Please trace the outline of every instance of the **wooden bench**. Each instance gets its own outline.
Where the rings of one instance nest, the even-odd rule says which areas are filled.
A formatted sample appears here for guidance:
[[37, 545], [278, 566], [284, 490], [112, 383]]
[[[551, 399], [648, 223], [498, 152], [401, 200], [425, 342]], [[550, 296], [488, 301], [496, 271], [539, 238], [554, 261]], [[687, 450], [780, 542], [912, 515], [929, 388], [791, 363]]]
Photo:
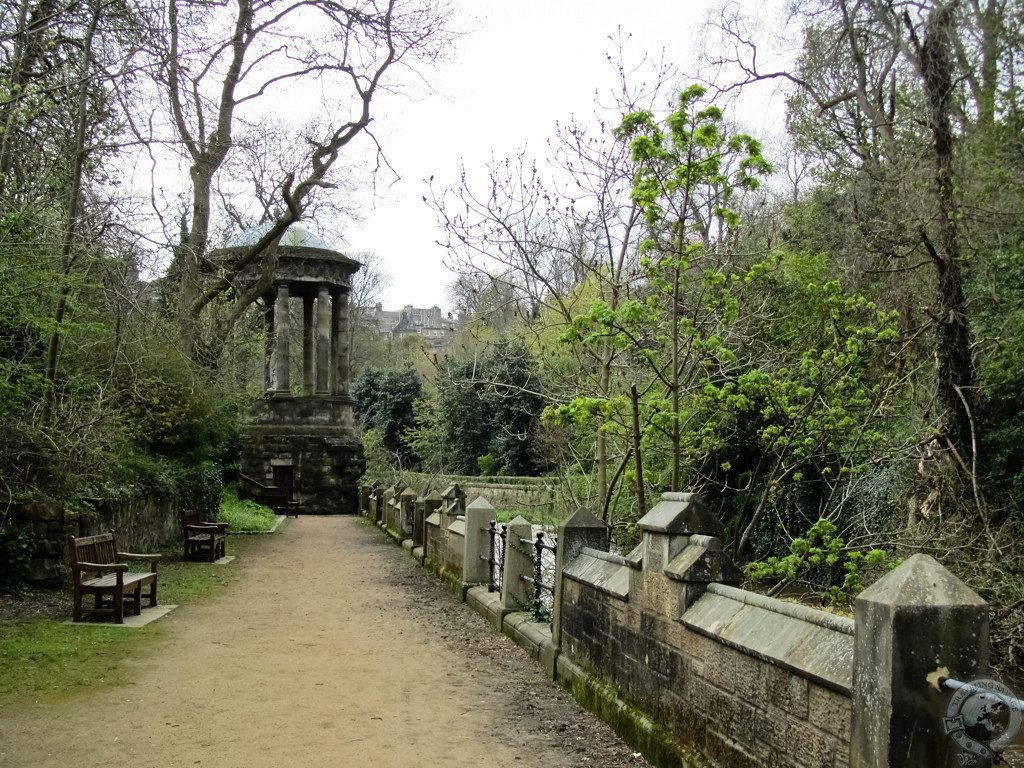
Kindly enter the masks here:
[[[158, 554], [135, 554], [117, 551], [114, 530], [104, 534], [77, 538], [69, 535], [68, 543], [74, 590], [73, 621], [80, 622], [83, 615], [83, 601], [86, 595], [94, 595], [94, 604], [91, 610], [112, 610], [115, 623], [122, 624], [124, 620], [124, 609], [126, 598], [134, 615], [141, 614], [142, 588], [149, 584], [149, 607], [157, 606], [157, 563], [162, 557]], [[150, 572], [129, 572], [127, 562], [150, 562]]]
[[208, 559], [212, 562], [225, 555], [225, 545], [228, 527], [226, 523], [204, 522], [196, 510], [182, 510], [180, 515], [184, 544], [184, 559]]

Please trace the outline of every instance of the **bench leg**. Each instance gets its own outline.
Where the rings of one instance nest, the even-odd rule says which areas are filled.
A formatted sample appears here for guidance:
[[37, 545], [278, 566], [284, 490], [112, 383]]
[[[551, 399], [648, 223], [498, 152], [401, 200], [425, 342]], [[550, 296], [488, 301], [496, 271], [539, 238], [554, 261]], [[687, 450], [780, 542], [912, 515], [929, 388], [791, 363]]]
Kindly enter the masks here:
[[114, 620], [116, 624], [124, 624], [124, 600], [123, 587], [122, 587], [115, 590], [114, 597]]
[[73, 595], [73, 621], [80, 622], [82, 618], [82, 603], [83, 595], [80, 591], [76, 589]]
[[132, 615], [141, 615], [141, 605], [142, 593], [141, 584], [136, 584], [132, 594], [131, 603]]
[[157, 583], [156, 579], [150, 584], [149, 599], [149, 607], [157, 607]]

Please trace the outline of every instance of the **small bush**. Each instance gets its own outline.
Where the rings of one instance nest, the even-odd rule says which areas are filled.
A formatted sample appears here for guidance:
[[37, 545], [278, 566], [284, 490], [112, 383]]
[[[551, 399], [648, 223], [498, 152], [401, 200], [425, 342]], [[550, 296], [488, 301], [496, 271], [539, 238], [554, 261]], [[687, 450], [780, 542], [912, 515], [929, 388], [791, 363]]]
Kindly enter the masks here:
[[6, 531], [0, 530], [0, 589], [16, 591], [23, 588], [26, 584], [33, 557], [36, 551], [38, 544], [31, 528], [27, 525], [9, 525]]
[[819, 519], [808, 531], [806, 536], [793, 539], [790, 545], [790, 554], [784, 557], [770, 557], [765, 560], [749, 563], [745, 568], [746, 575], [753, 581], [775, 580], [785, 584], [800, 582], [810, 588], [833, 606], [849, 606], [858, 593], [864, 589], [865, 572], [890, 570], [900, 563], [881, 549], [865, 550], [847, 547], [843, 539], [835, 535], [837, 531], [835, 524], [826, 519]]
[[232, 532], [265, 532], [270, 531], [276, 520], [277, 515], [272, 509], [250, 500], [239, 499], [236, 487], [230, 486], [225, 488], [221, 498], [217, 520], [228, 524], [229, 528]]

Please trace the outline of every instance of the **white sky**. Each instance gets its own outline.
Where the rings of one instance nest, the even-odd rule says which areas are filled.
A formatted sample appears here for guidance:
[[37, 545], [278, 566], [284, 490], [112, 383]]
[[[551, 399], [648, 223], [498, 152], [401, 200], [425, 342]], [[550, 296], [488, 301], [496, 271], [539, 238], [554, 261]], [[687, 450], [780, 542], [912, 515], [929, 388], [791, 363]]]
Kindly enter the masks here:
[[[457, 184], [462, 163], [471, 174], [490, 160], [513, 156], [522, 147], [538, 158], [546, 156], [546, 142], [554, 133], [556, 121], [564, 122], [574, 114], [582, 120], [595, 113], [595, 91], [606, 95], [615, 85], [615, 72], [606, 55], [615, 53], [619, 29], [631, 37], [626, 48], [628, 60], [636, 64], [645, 54], [659, 60], [663, 49], [666, 61], [685, 74], [695, 73], [700, 25], [719, 0], [636, 0], [455, 0], [455, 27], [467, 33], [457, 40], [447, 60], [425, 76], [434, 92], [422, 86], [404, 95], [385, 95], [375, 105], [374, 130], [399, 178], [385, 170], [379, 174], [375, 197], [370, 191], [362, 205], [364, 221], [347, 229], [345, 251], [372, 250], [381, 255], [393, 281], [383, 298], [385, 307], [441, 305], [446, 308], [445, 288], [455, 277], [443, 267], [444, 250], [435, 242], [443, 237], [432, 211], [422, 201], [430, 175], [439, 189]], [[771, 97], [770, 87], [745, 95], [735, 116], [746, 130], [760, 136], [781, 130], [783, 99]], [[741, 0], [742, 11], [758, 18], [777, 19], [779, 0]]]

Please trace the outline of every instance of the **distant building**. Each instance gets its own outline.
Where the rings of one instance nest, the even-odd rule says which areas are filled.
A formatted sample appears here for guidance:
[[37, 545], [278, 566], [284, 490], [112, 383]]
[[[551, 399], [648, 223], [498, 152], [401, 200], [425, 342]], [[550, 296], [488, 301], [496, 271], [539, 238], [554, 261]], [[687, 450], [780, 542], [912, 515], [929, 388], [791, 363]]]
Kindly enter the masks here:
[[382, 334], [387, 334], [395, 338], [416, 334], [429, 341], [435, 348], [444, 348], [449, 344], [455, 332], [456, 322], [450, 315], [446, 317], [437, 305], [427, 308], [417, 308], [407, 304], [402, 310], [384, 310], [381, 303], [377, 303], [373, 308], [360, 308], [359, 314], [363, 322], [372, 327]]

